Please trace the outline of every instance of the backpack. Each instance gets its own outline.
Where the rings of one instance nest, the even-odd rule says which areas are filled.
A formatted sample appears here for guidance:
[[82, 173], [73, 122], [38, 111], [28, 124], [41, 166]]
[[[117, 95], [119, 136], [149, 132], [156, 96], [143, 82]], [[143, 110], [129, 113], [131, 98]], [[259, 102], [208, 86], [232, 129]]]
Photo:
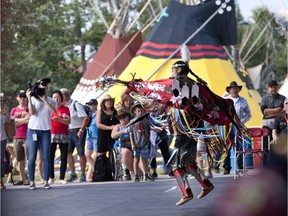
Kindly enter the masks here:
[[8, 177], [10, 180], [12, 184], [14, 184], [13, 177], [13, 163], [11, 157], [11, 155], [7, 149], [5, 149], [4, 161], [5, 171], [5, 176], [6, 174], [10, 175]]
[[95, 161], [94, 170], [92, 181], [94, 182], [107, 181], [114, 181], [112, 174], [112, 171], [110, 162], [109, 158], [105, 155], [101, 155], [97, 157]]
[[76, 111], [77, 113], [76, 104], [77, 103], [79, 104], [84, 108], [85, 112], [89, 118], [89, 119], [88, 123], [86, 127], [89, 127], [92, 121], [92, 112], [89, 107], [89, 106], [81, 104], [80, 102], [76, 101], [73, 103], [73, 107], [74, 111]]

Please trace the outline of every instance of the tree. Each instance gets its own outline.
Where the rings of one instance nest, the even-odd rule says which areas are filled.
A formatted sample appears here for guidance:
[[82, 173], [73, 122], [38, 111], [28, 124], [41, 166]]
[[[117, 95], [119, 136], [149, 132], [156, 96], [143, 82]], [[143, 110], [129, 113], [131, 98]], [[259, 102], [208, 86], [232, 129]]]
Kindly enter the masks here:
[[245, 25], [238, 25], [238, 35], [240, 47], [239, 53], [242, 64], [247, 68], [256, 66], [262, 63], [264, 64], [264, 70], [261, 72], [267, 72], [267, 74], [262, 74], [263, 79], [261, 84], [263, 89], [260, 89], [260, 93], [265, 92], [267, 80], [272, 78], [266, 75], [271, 73], [272, 70], [275, 74], [275, 76], [279, 81], [284, 80], [287, 75], [287, 51], [286, 42], [287, 32], [283, 32], [279, 26], [279, 22], [278, 22], [274, 13], [270, 12], [268, 8], [264, 7], [260, 7], [253, 10], [253, 17], [254, 23], [250, 23], [244, 22]]
[[[62, 87], [66, 87], [72, 91], [78, 82], [81, 76], [78, 71], [78, 69], [85, 59], [83, 52], [85, 45], [85, 34], [81, 34], [90, 16], [86, 5], [76, 1], [68, 3], [60, 0], [56, 1], [21, 1], [17, 0], [13, 1], [5, 0], [2, 3], [1, 15], [2, 17], [1, 22], [2, 26], [1, 55], [2, 68], [1, 73], [1, 83], [6, 99], [11, 104], [15, 104], [15, 93], [20, 89], [27, 89], [28, 80], [34, 82], [38, 79], [45, 77], [50, 77], [52, 81], [50, 87], [51, 90], [58, 89]], [[78, 44], [81, 48], [81, 54], [76, 48]]]

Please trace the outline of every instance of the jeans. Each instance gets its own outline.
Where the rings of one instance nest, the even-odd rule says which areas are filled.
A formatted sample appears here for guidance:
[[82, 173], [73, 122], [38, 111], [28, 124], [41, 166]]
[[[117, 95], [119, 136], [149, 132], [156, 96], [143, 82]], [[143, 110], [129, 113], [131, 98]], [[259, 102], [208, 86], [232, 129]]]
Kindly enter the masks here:
[[[30, 181], [34, 182], [35, 176], [35, 163], [37, 156], [37, 149], [40, 147], [43, 163], [43, 167], [44, 171], [43, 175], [44, 181], [48, 181], [49, 176], [50, 162], [50, 158], [51, 134], [50, 130], [44, 130], [46, 131], [40, 130], [33, 130], [29, 128], [28, 129], [27, 133], [28, 151], [28, 172]], [[33, 134], [37, 134], [35, 136], [37, 136], [37, 140], [33, 141], [33, 135]]]
[[6, 147], [7, 143], [7, 139], [3, 140], [1, 140], [1, 178], [3, 178], [5, 174], [5, 165], [4, 160]]
[[[84, 150], [86, 137], [84, 136], [80, 139], [78, 139], [77, 134], [77, 132], [73, 131], [74, 132], [69, 132], [70, 142], [68, 145], [68, 154], [71, 153], [72, 155], [76, 146], [77, 152], [77, 153], [79, 156], [83, 156], [85, 155], [84, 152], [85, 152]], [[83, 134], [86, 134], [86, 130], [85, 130]]]

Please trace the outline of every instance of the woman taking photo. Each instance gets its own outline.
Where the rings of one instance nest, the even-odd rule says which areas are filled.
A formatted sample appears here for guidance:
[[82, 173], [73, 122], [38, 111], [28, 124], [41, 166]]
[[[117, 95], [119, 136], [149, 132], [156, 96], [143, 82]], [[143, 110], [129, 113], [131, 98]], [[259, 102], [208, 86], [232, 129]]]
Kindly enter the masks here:
[[27, 137], [28, 147], [28, 170], [30, 183], [29, 190], [36, 190], [35, 179], [35, 164], [37, 153], [38, 148], [40, 147], [43, 162], [44, 174], [44, 188], [49, 189], [51, 188], [49, 184], [48, 185], [50, 160], [51, 126], [51, 114], [56, 111], [56, 102], [52, 98], [48, 97], [47, 98], [48, 82], [45, 82], [45, 79], [41, 79], [35, 83], [37, 90], [37, 96], [34, 91], [32, 97], [32, 89], [28, 89], [26, 93], [28, 100], [28, 108], [31, 115], [28, 125]]

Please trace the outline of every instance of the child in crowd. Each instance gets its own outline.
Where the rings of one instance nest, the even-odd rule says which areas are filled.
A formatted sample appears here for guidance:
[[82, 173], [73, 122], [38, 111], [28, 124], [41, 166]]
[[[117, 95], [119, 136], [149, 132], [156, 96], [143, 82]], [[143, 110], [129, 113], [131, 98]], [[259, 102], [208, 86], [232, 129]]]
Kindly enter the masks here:
[[[133, 166], [135, 175], [134, 182], [139, 182], [138, 170], [140, 157], [141, 156], [142, 165], [143, 167], [144, 177], [144, 181], [153, 181], [153, 180], [148, 174], [148, 160], [150, 156], [150, 152], [149, 148], [150, 142], [150, 125], [149, 120], [145, 118], [145, 119], [135, 123], [135, 124], [130, 125], [128, 131], [130, 135], [130, 140], [134, 156], [134, 161]], [[131, 115], [135, 115], [135, 119], [132, 120], [132, 121], [142, 116], [144, 112], [144, 110], [141, 105], [142, 104], [137, 103], [131, 107]]]

